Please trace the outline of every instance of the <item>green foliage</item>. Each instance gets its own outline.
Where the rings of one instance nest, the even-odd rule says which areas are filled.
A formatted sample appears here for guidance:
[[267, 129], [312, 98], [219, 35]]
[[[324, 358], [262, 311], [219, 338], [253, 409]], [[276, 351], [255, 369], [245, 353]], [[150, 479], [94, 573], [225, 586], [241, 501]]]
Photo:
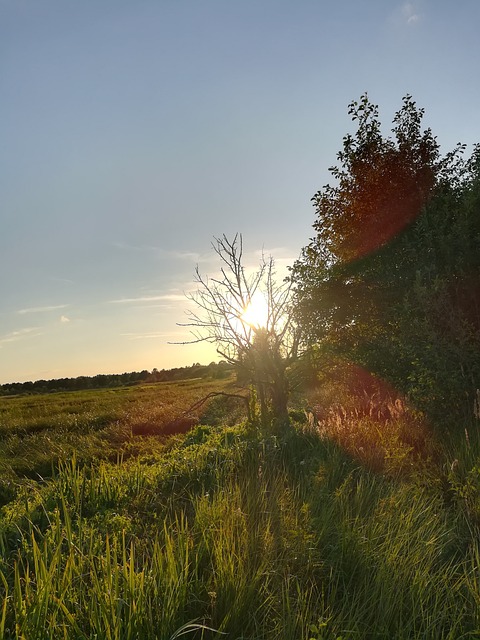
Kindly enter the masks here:
[[382, 136], [376, 108], [364, 95], [360, 102], [351, 104], [349, 112], [358, 125], [357, 134], [344, 136], [342, 151], [337, 155], [341, 166], [330, 169], [337, 184], [325, 187], [313, 197], [316, 210], [315, 230], [317, 235], [305, 249], [292, 274], [296, 287], [299, 318], [312, 343], [319, 344], [324, 353], [337, 353], [367, 367], [392, 382], [439, 423], [445, 415], [459, 414], [480, 384], [480, 189], [480, 147], [476, 147], [468, 160], [462, 160], [463, 145], [442, 157], [437, 143], [430, 130], [421, 131], [422, 110], [407, 96], [393, 123], [393, 138]]

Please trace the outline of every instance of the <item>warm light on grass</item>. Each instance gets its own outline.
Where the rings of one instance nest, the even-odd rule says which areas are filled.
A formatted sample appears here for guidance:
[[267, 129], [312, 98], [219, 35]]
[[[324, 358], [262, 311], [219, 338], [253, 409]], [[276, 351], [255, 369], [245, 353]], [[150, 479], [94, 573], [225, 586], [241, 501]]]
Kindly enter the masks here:
[[268, 305], [266, 299], [258, 290], [253, 296], [241, 316], [242, 322], [255, 329], [266, 328], [268, 324]]

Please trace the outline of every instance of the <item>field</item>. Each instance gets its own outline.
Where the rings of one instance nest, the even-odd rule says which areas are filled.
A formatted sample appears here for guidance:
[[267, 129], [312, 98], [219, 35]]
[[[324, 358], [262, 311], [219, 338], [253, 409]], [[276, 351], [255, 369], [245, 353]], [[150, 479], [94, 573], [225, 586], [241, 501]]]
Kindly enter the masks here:
[[305, 421], [301, 402], [327, 402], [320, 392], [302, 400], [292, 411], [292, 428], [281, 435], [267, 435], [246, 422], [239, 404], [220, 397], [200, 407], [200, 424], [187, 433], [171, 437], [131, 435], [139, 425], [166, 425], [212, 390], [230, 390], [232, 380], [192, 381], [116, 389], [0, 399], [0, 450], [2, 511], [0, 517], [0, 639], [145, 639], [202, 638], [315, 640], [367, 638], [454, 639], [480, 637], [480, 481], [478, 421], [467, 416], [455, 439], [441, 441], [419, 417], [394, 405], [387, 420], [379, 400], [346, 398], [342, 406], [334, 405], [322, 420]]
[[172, 383], [114, 388], [109, 390], [73, 392], [15, 397], [0, 398], [0, 503], [8, 498], [19, 477], [28, 477], [34, 480], [50, 477], [59, 460], [69, 460], [75, 452], [76, 460], [81, 464], [100, 459], [115, 461], [141, 455], [145, 447], [146, 453], [162, 450], [163, 444], [156, 439], [150, 439], [146, 447], [144, 439], [132, 438], [132, 430], [148, 427], [161, 431], [166, 424], [179, 417], [193, 404], [213, 390], [220, 391], [229, 385], [229, 381], [208, 381], [196, 379]]

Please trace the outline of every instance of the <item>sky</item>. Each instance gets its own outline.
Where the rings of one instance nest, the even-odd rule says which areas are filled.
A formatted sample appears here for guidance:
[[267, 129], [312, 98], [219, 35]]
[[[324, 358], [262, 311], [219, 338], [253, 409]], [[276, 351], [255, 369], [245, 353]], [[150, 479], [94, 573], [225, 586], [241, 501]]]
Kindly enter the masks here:
[[215, 273], [218, 264], [211, 246], [213, 237], [243, 233], [246, 266], [255, 267], [262, 250], [275, 258], [280, 271], [296, 259], [313, 234], [314, 211], [310, 199], [328, 181], [345, 133], [354, 131], [346, 106], [366, 92], [378, 106], [386, 131], [407, 92], [425, 109], [424, 125], [431, 127], [445, 152], [461, 141], [470, 146], [480, 140], [480, 84], [478, 80], [480, 1], [413, 0], [409, 2], [388, 0], [84, 0], [0, 0], [0, 383], [168, 368], [218, 359], [212, 345], [178, 345], [190, 336], [177, 324], [185, 321], [189, 304], [185, 294], [195, 290], [194, 274], [197, 263], [203, 275]]

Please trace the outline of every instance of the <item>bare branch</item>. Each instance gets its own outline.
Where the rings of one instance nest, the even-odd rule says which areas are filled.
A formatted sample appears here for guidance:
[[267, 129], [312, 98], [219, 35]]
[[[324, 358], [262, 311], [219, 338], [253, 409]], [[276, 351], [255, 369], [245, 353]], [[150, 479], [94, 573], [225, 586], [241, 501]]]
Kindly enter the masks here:
[[[286, 378], [286, 368], [299, 356], [300, 331], [294, 320], [292, 301], [292, 284], [288, 281], [277, 283], [273, 257], [266, 259], [263, 252], [257, 270], [247, 277], [243, 263], [243, 236], [237, 233], [231, 241], [224, 235], [212, 241], [212, 247], [220, 260], [219, 275], [211, 278], [202, 275], [197, 264], [194, 277], [198, 287], [197, 292], [186, 295], [196, 308], [187, 312], [187, 322], [177, 324], [190, 329], [193, 339], [176, 344], [195, 344], [203, 341], [216, 344], [219, 356], [237, 367], [256, 385], [261, 402], [263, 416], [266, 399], [270, 398], [276, 414], [285, 418], [288, 389]], [[255, 302], [257, 294], [266, 302], [265, 327], [244, 320], [244, 315]]]

